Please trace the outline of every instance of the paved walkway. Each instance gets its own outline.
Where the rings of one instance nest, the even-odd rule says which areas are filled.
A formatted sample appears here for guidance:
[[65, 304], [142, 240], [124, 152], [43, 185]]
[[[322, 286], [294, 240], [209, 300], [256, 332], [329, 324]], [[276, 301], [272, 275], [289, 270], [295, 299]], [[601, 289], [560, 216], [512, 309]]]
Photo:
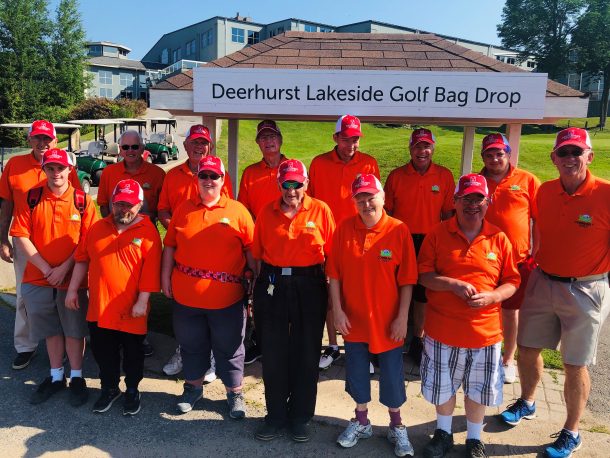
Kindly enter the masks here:
[[[259, 362], [246, 367], [245, 391], [248, 407], [248, 418], [240, 423], [228, 418], [223, 386], [218, 380], [206, 386], [204, 398], [189, 415], [175, 414], [175, 397], [182, 392], [182, 381], [164, 377], [160, 369], [175, 348], [173, 339], [160, 334], [151, 334], [151, 340], [156, 350], [154, 357], [147, 358], [145, 378], [141, 385], [143, 409], [135, 418], [123, 418], [118, 404], [105, 414], [93, 414], [90, 409], [99, 392], [99, 379], [87, 378], [92, 395], [86, 408], [73, 409], [67, 403], [67, 394], [61, 393], [37, 408], [28, 404], [28, 399], [36, 384], [47, 375], [48, 361], [43, 352], [39, 353], [29, 368], [15, 372], [9, 367], [13, 357], [12, 340], [12, 323], [15, 313], [9, 306], [0, 306], [0, 399], [0, 449], [5, 457], [64, 456], [236, 456], [393, 456], [392, 449], [385, 439], [388, 412], [375, 402], [370, 405], [370, 418], [374, 426], [375, 436], [358, 444], [353, 450], [342, 450], [333, 443], [353, 412], [353, 403], [344, 391], [344, 368], [341, 360], [327, 371], [321, 372], [312, 441], [305, 444], [294, 444], [286, 435], [268, 443], [260, 443], [252, 437], [264, 414], [264, 393]], [[489, 409], [483, 437], [490, 456], [536, 456], [549, 441], [549, 435], [561, 429], [564, 413], [562, 392], [563, 374], [547, 370], [538, 391], [538, 419], [524, 422], [516, 428], [508, 429], [493, 416], [501, 409]], [[409, 434], [418, 456], [435, 427], [434, 409], [419, 394], [420, 385], [417, 368], [406, 359], [406, 380], [409, 399], [403, 410], [403, 419], [409, 428]], [[610, 425], [588, 413], [582, 424], [584, 445], [579, 457], [607, 457], [610, 449], [610, 435], [596, 432]], [[458, 401], [454, 425], [456, 446], [449, 457], [458, 457], [464, 452], [465, 420], [462, 401]], [[96, 366], [91, 354], [86, 352], [85, 375], [96, 375]], [[518, 384], [505, 386], [505, 405], [511, 401], [518, 389]], [[378, 375], [372, 379], [373, 400], [378, 399]], [[11, 295], [3, 295], [10, 302]]]

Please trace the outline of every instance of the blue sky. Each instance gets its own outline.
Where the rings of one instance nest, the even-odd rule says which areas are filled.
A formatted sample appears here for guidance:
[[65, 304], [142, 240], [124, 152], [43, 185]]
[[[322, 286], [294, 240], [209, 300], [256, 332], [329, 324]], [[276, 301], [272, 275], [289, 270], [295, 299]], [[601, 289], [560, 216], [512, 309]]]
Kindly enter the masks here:
[[[291, 17], [334, 25], [340, 25], [370, 19], [492, 44], [500, 44], [495, 27], [500, 21], [504, 0], [374, 0], [335, 1], [329, 0], [290, 1], [286, 0], [227, 0], [215, 2], [203, 0], [142, 0], [138, 1], [120, 0], [80, 0], [80, 8], [87, 39], [118, 42], [132, 49], [129, 58], [140, 59], [163, 34], [214, 16], [234, 17], [238, 11], [240, 15], [251, 17], [254, 22], [267, 23]], [[59, 0], [49, 0], [50, 7], [53, 11]]]

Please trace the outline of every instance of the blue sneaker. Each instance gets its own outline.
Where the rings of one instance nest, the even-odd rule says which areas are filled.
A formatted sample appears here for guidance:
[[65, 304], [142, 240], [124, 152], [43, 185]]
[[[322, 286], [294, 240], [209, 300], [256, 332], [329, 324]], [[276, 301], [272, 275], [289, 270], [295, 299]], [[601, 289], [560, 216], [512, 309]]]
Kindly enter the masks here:
[[530, 407], [523, 399], [519, 398], [516, 402], [508, 406], [507, 409], [500, 414], [502, 420], [506, 423], [510, 425], [514, 426], [518, 425], [523, 418], [530, 420], [536, 417], [535, 413], [536, 409], [535, 403]]
[[552, 438], [556, 438], [555, 442], [550, 446], [545, 449], [546, 456], [550, 458], [567, 458], [571, 456], [573, 452], [574, 452], [580, 448], [582, 444], [582, 440], [580, 434], [575, 439], [573, 436], [568, 430], [563, 429], [559, 432], [551, 435]]

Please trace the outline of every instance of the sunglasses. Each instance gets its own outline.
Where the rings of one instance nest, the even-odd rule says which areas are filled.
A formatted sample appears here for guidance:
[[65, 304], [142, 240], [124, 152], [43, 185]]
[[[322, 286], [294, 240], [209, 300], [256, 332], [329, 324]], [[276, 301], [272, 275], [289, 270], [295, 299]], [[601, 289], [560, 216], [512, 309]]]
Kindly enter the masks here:
[[198, 176], [198, 178], [202, 180], [206, 180], [209, 179], [214, 181], [219, 179], [222, 175], [221, 175], [214, 173], [199, 173]]
[[284, 190], [295, 189], [299, 189], [303, 187], [305, 185], [304, 184], [299, 182], [293, 181], [286, 181], [282, 183], [281, 186]]
[[140, 149], [140, 145], [138, 144], [136, 145], [121, 145], [121, 149], [125, 151], [132, 150], [136, 150]]
[[555, 152], [556, 155], [561, 158], [568, 157], [566, 156], [571, 155], [573, 157], [579, 157], [583, 155], [585, 151], [581, 149], [577, 150], [564, 150], [560, 149]]

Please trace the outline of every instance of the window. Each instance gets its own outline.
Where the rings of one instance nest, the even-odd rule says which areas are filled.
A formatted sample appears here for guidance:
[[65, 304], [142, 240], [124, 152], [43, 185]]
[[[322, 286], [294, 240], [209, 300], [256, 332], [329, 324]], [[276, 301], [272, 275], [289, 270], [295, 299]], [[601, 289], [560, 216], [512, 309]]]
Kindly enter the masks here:
[[168, 64], [169, 62], [169, 51], [167, 48], [162, 50], [160, 61], [163, 64]]
[[270, 30], [268, 33], [268, 37], [270, 38], [276, 35], [276, 32], [274, 30]]
[[174, 50], [172, 56], [173, 54], [173, 63], [174, 63], [182, 59], [182, 49], [180, 48], [178, 48]]
[[191, 55], [195, 53], [195, 40], [193, 40], [186, 43], [186, 55]]
[[529, 61], [528, 59], [527, 64], [527, 68], [536, 68], [536, 62], [534, 61]]
[[204, 47], [209, 46], [213, 44], [214, 37], [213, 36], [213, 29], [209, 29], [202, 34], [202, 47]]
[[277, 34], [281, 34], [284, 33], [285, 30], [284, 27], [278, 27], [277, 30]]
[[240, 43], [244, 43], [245, 42], [245, 38], [244, 29], [238, 28], [232, 28], [232, 42]]
[[112, 84], [112, 73], [113, 72], [100, 70], [98, 73], [99, 83], [102, 84]]
[[316, 26], [305, 24], [304, 29], [305, 32], [317, 32], [317, 26]]
[[124, 87], [132, 86], [134, 78], [132, 74], [126, 73], [121, 73], [119, 74], [120, 80], [120, 84], [123, 88]]
[[100, 96], [100, 97], [113, 98], [112, 93], [112, 89], [110, 88], [100, 88], [99, 92]]
[[332, 32], [332, 29], [325, 27], [320, 27], [320, 30], [319, 31], [323, 33], [328, 33]]
[[507, 57], [506, 59], [506, 63], [513, 65], [517, 64], [516, 63], [516, 59], [512, 57]]
[[259, 33], [258, 31], [254, 31], [248, 30], [248, 44], [255, 44], [259, 42], [260, 41], [259, 37]]
[[101, 46], [97, 45], [93, 45], [89, 47], [89, 55], [96, 56], [102, 55], [101, 54]]

